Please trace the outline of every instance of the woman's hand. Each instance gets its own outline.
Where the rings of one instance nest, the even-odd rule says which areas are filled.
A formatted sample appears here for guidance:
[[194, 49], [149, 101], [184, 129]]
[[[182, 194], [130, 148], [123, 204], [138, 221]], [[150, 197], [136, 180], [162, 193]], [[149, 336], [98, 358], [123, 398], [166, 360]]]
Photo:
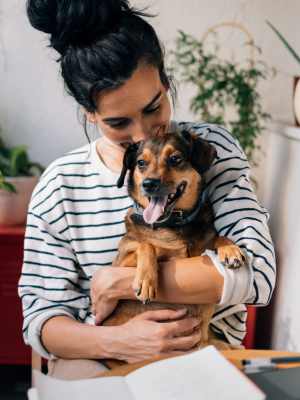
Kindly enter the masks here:
[[91, 282], [91, 290], [92, 312], [95, 316], [95, 321], [96, 325], [100, 325], [102, 321], [106, 319], [114, 310], [118, 304], [118, 300], [122, 298], [134, 298], [134, 293], [131, 286], [134, 276], [134, 268], [106, 267], [98, 270], [93, 276]]
[[186, 313], [186, 309], [178, 310], [172, 310], [167, 309], [163, 310], [154, 310], [143, 313], [133, 318], [124, 324], [119, 326], [115, 326], [114, 338], [110, 346], [110, 351], [113, 357], [131, 363], [159, 356], [167, 356], [178, 355], [191, 350], [200, 342], [201, 336], [199, 328], [201, 321], [197, 318], [183, 318]]

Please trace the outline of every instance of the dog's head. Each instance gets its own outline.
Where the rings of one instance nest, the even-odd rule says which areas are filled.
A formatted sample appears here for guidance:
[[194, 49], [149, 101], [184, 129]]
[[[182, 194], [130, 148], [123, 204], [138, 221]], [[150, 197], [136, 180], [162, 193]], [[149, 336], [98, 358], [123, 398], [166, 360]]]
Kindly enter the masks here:
[[146, 223], [152, 224], [170, 214], [173, 209], [190, 210], [196, 206], [202, 187], [202, 175], [208, 170], [216, 156], [216, 149], [206, 141], [187, 131], [174, 132], [157, 135], [148, 140], [130, 145], [126, 150], [123, 161], [123, 168], [117, 186], [122, 187], [128, 169], [130, 172], [128, 182], [128, 190], [131, 197], [144, 208], [143, 216]]

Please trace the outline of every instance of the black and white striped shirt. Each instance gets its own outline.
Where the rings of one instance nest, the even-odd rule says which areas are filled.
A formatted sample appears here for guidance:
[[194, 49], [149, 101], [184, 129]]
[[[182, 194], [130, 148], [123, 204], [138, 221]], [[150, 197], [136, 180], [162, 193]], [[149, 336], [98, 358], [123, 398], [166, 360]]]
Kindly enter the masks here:
[[[96, 270], [104, 266], [109, 266], [117, 253], [118, 244], [125, 232], [124, 218], [132, 202], [128, 195], [126, 185], [119, 190], [116, 186], [118, 174], [108, 169], [99, 158], [96, 151], [96, 141], [58, 159], [49, 166], [42, 176], [33, 193], [28, 214], [24, 246], [24, 259], [22, 273], [19, 283], [19, 294], [22, 300], [24, 318], [23, 331], [25, 341], [46, 358], [54, 357], [43, 348], [40, 339], [40, 333], [43, 323], [52, 316], [66, 315], [83, 322], [93, 324], [94, 320], [90, 310], [90, 280]], [[210, 124], [196, 124], [181, 122], [177, 128], [192, 130], [215, 146], [218, 155], [211, 168], [206, 174], [206, 194], [213, 205], [216, 230], [220, 236], [227, 236], [241, 248], [248, 262], [248, 267], [236, 271], [223, 269], [213, 252], [207, 253], [224, 277], [224, 289], [222, 299], [218, 306], [211, 325], [214, 330], [225, 335], [229, 342], [239, 345], [246, 333], [246, 304], [265, 305], [269, 303], [275, 283], [275, 260], [274, 249], [267, 224], [268, 212], [258, 201], [249, 180], [250, 172], [248, 162], [238, 142], [222, 127]]]

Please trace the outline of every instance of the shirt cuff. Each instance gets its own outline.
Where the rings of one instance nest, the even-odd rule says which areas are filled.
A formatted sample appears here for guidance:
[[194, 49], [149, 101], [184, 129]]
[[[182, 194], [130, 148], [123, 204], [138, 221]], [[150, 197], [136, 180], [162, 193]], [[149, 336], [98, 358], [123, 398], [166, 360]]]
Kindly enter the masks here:
[[41, 340], [41, 331], [43, 326], [46, 321], [55, 316], [65, 315], [75, 320], [75, 317], [67, 311], [63, 309], [55, 309], [39, 315], [31, 321], [28, 328], [27, 337], [26, 343], [30, 345], [34, 350], [44, 358], [50, 360], [58, 358], [47, 351], [43, 344]]
[[215, 251], [210, 250], [206, 250], [202, 255], [206, 255], [210, 258], [214, 265], [217, 269], [224, 279], [223, 289], [221, 299], [218, 304], [223, 306], [239, 304], [246, 303], [250, 295], [254, 277], [252, 269], [247, 261], [247, 254], [243, 252], [246, 262], [240, 268], [236, 269], [232, 269], [225, 266], [221, 263]]

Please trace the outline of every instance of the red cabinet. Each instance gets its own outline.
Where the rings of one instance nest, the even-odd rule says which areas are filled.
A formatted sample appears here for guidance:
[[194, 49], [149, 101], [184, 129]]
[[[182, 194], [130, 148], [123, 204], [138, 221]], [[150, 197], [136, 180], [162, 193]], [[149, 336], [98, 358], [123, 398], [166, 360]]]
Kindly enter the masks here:
[[22, 315], [21, 302], [17, 293], [17, 286], [21, 271], [23, 256], [23, 245], [25, 228], [23, 226], [7, 227], [0, 226], [0, 293], [1, 315], [0, 342], [0, 364], [28, 364], [31, 362], [30, 355], [31, 355], [30, 348], [24, 344], [22, 336]]
[[247, 333], [243, 343], [246, 349], [254, 349], [256, 345], [255, 341], [256, 325], [256, 318], [257, 308], [253, 306], [248, 306], [247, 309], [248, 309], [247, 324]]

